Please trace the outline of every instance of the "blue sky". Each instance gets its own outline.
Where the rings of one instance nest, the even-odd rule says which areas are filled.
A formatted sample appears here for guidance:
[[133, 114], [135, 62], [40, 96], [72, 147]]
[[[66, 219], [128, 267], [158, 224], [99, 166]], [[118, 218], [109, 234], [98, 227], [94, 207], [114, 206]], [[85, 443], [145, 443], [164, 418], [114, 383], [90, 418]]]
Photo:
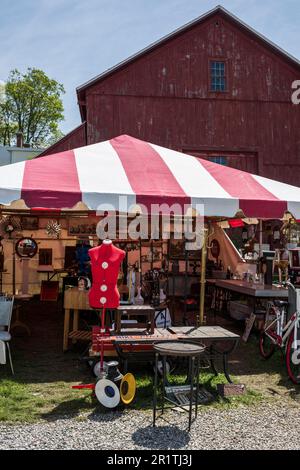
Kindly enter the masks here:
[[[77, 104], [75, 88], [86, 81], [168, 33], [216, 6], [219, 1], [203, 0], [0, 0], [0, 80], [5, 80], [13, 67], [25, 72], [27, 67], [35, 67], [43, 69], [48, 75], [64, 84], [66, 91], [64, 98], [65, 120], [61, 125], [62, 132], [67, 132], [81, 122]], [[299, 26], [300, 0], [223, 0], [222, 5], [248, 24], [291, 54], [300, 59], [300, 30]]]

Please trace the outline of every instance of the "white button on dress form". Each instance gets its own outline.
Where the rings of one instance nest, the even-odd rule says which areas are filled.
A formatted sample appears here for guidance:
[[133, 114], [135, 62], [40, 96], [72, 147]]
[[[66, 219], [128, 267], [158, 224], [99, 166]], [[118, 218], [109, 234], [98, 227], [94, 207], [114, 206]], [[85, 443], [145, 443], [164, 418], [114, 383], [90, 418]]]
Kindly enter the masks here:
[[107, 285], [103, 284], [104, 285], [101, 285], [100, 289], [102, 292], [106, 292], [107, 290]]
[[100, 303], [103, 304], [105, 304], [107, 300], [106, 297], [101, 297], [100, 299]]
[[108, 267], [108, 263], [107, 262], [103, 262], [102, 264], [102, 268], [105, 269], [109, 268]]

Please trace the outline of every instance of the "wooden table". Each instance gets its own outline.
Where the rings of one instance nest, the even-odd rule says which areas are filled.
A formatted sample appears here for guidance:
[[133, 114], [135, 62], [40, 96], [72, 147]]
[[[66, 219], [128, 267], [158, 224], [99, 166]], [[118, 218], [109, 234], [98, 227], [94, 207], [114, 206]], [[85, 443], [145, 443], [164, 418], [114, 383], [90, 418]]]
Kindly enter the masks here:
[[40, 273], [46, 273], [47, 275], [47, 279], [49, 282], [50, 278], [50, 274], [52, 274], [54, 273], [54, 269], [52, 265], [39, 265], [38, 269], [37, 267], [37, 272]]
[[[80, 291], [77, 287], [73, 287], [65, 290], [64, 297], [64, 326], [63, 347], [63, 351], [68, 351], [68, 346], [69, 339], [70, 337], [74, 342], [78, 339], [79, 313], [80, 310], [95, 310], [90, 307], [89, 302], [88, 295], [88, 291]], [[70, 331], [71, 312], [73, 313], [72, 324], [72, 330]]]
[[38, 269], [37, 267], [37, 272], [39, 273], [43, 273], [47, 274], [47, 280], [50, 281], [57, 275], [59, 281], [59, 275], [62, 274], [68, 274], [68, 272], [66, 269], [62, 268], [55, 268], [51, 265], [39, 265]]
[[238, 280], [218, 280], [215, 282], [215, 286], [227, 290], [243, 294], [249, 296], [259, 298], [288, 298], [288, 289], [271, 285], [250, 284], [249, 282]]
[[[124, 372], [126, 372], [128, 359], [131, 355], [137, 357], [137, 352], [134, 351], [134, 345], [138, 346], [137, 351], [141, 352], [141, 345], [145, 345], [148, 357], [154, 354], [153, 347], [149, 351], [149, 346], [153, 346], [157, 341], [172, 342], [180, 340], [188, 340], [200, 344], [204, 344], [207, 348], [207, 355], [212, 369], [215, 375], [219, 375], [215, 365], [215, 357], [221, 354], [223, 363], [223, 371], [229, 383], [232, 383], [228, 370], [228, 357], [235, 349], [240, 339], [239, 335], [219, 326], [203, 326], [201, 327], [171, 327], [167, 329], [159, 328], [155, 328], [153, 335], [119, 335], [108, 337], [103, 342], [111, 342], [116, 348], [119, 358], [124, 362]], [[99, 355], [92, 352], [93, 357]], [[218, 347], [223, 344], [221, 349]]]
[[[91, 337], [91, 332], [87, 331], [81, 331], [78, 329], [79, 325], [79, 310], [89, 310], [98, 311], [95, 309], [91, 308], [89, 304], [88, 291], [81, 291], [76, 287], [65, 289], [64, 298], [64, 328], [63, 347], [63, 351], [67, 351], [70, 338], [74, 343], [78, 340], [89, 340]], [[150, 332], [153, 333], [154, 329], [154, 323], [155, 309], [148, 305], [128, 305], [124, 306], [119, 306], [117, 310], [116, 321], [116, 328], [117, 332], [121, 332], [121, 316], [126, 313], [129, 316], [141, 316], [139, 315], [147, 316], [150, 322]], [[133, 328], [139, 328], [142, 324], [133, 324]], [[143, 324], [143, 327], [147, 328], [148, 324]], [[73, 312], [73, 318], [70, 317]], [[72, 330], [71, 327], [71, 320], [72, 322]]]
[[30, 336], [31, 332], [29, 328], [25, 323], [20, 320], [20, 313], [21, 303], [25, 301], [30, 301], [28, 300], [32, 299], [33, 295], [29, 294], [16, 294], [14, 297], [16, 303], [15, 307], [16, 317], [15, 321], [11, 324], [10, 330], [12, 330], [18, 327], [26, 330], [28, 335]]
[[[255, 313], [256, 300], [260, 299], [264, 300], [276, 298], [277, 299], [288, 299], [288, 289], [282, 287], [278, 287], [274, 285], [264, 285], [260, 284], [250, 283], [246, 281], [238, 280], [216, 280], [215, 285], [215, 316], [216, 314], [216, 310], [219, 309], [222, 302], [225, 301], [226, 307], [227, 310], [227, 303], [233, 293], [240, 294], [250, 298], [253, 305], [253, 313]], [[224, 296], [222, 296], [222, 292], [226, 292]]]

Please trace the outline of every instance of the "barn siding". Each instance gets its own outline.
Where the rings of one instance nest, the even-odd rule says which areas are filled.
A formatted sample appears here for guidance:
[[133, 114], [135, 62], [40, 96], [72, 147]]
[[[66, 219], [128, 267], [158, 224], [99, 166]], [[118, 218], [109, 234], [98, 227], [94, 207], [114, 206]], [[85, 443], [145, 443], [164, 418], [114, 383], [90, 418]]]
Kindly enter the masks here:
[[69, 150], [80, 147], [86, 145], [86, 123], [84, 122], [74, 130], [67, 134], [61, 139], [56, 143], [46, 149], [46, 150], [37, 156], [40, 157]]
[[[101, 79], [87, 86], [84, 92], [87, 126], [87, 144], [93, 143], [111, 138], [121, 134], [128, 134], [164, 146], [185, 152], [205, 156], [222, 154], [227, 155], [229, 164], [242, 169], [254, 169], [261, 175], [300, 186], [300, 137], [299, 133], [300, 107], [291, 104], [291, 83], [300, 77], [300, 67], [278, 52], [264, 44], [261, 40], [238, 25], [222, 12], [217, 12], [204, 21], [165, 42]], [[209, 59], [225, 60], [227, 67], [229, 87], [227, 93], [212, 93], [209, 89]]]
[[[252, 156], [257, 155], [257, 170], [259, 174], [293, 184], [300, 185], [299, 123], [300, 119], [300, 106], [291, 105], [291, 83], [300, 77], [299, 70], [243, 32], [221, 16], [217, 15], [205, 23], [197, 26], [192, 30], [147, 54], [126, 67], [87, 89], [86, 93], [87, 115], [87, 138], [89, 143], [110, 138], [124, 133], [165, 146], [183, 151], [187, 148], [207, 147], [235, 152], [247, 149]], [[229, 85], [228, 93], [210, 93], [208, 65], [211, 58], [226, 60]], [[247, 165], [244, 160], [236, 167], [247, 168], [253, 167], [252, 159]], [[288, 169], [287, 165], [293, 165], [293, 171]]]

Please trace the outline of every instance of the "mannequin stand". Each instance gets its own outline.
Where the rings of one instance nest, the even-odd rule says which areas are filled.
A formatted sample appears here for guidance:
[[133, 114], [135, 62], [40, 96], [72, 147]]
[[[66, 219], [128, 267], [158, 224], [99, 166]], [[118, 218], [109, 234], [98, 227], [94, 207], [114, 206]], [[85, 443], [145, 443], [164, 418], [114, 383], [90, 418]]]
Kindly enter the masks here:
[[[100, 332], [97, 334], [101, 336], [99, 337], [106, 337], [110, 335], [108, 330], [105, 326], [106, 312], [106, 308], [102, 308], [104, 309], [94, 309], [98, 311], [100, 310], [99, 315], [100, 324]], [[101, 341], [100, 358], [100, 374], [104, 376], [100, 378], [105, 378], [104, 369], [103, 364], [104, 366], [104, 343], [105, 342]], [[72, 389], [89, 389], [94, 390], [96, 385], [97, 384], [94, 383], [90, 384], [85, 384], [72, 386]], [[99, 327], [95, 327], [98, 329]]]
[[[105, 318], [106, 310], [104, 307], [101, 312], [101, 335], [105, 336]], [[101, 345], [100, 364], [100, 370], [101, 374], [104, 373], [103, 363], [104, 361], [104, 345], [102, 341]]]
[[[100, 312], [99, 313], [100, 331], [100, 337], [107, 337], [110, 335], [109, 328], [105, 325], [106, 323], [106, 309], [105, 307], [101, 309], [95, 309]], [[104, 343], [102, 340], [101, 344], [100, 359], [100, 372], [103, 373], [104, 371], [103, 362], [104, 364]]]

